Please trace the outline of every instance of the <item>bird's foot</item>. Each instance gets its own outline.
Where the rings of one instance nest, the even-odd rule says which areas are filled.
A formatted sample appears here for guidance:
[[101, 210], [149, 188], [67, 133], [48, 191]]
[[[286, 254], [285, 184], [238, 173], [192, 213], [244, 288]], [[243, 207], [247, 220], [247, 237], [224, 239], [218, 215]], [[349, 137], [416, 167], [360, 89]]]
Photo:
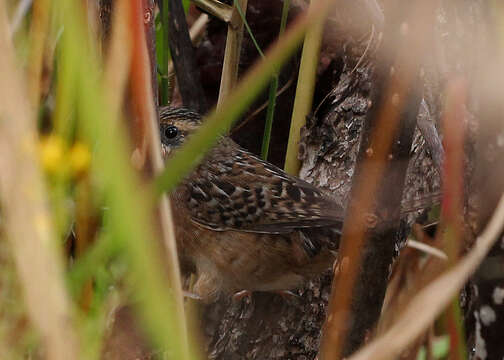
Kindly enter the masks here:
[[199, 295], [193, 292], [185, 290], [182, 290], [184, 298], [186, 298], [196, 300], [202, 300], [202, 297]]
[[277, 291], [273, 291], [273, 293], [277, 294], [283, 297], [283, 298], [287, 300], [298, 299], [300, 298], [300, 296], [293, 292], [288, 290], [275, 290]]
[[249, 290], [242, 290], [237, 292], [232, 295], [232, 299], [234, 302], [238, 302], [240, 301], [244, 298], [248, 298], [250, 299], [252, 295], [252, 292]]

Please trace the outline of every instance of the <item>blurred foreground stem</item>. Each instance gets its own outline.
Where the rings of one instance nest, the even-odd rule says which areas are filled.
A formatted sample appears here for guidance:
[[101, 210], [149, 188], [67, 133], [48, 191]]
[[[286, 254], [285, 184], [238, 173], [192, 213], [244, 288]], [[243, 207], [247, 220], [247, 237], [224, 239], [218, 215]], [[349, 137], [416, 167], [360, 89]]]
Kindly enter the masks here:
[[[65, 29], [61, 44], [61, 57], [66, 53], [80, 54], [73, 68], [77, 76], [71, 77], [77, 82], [75, 87], [78, 91], [78, 117], [84, 136], [94, 148], [92, 166], [92, 172], [109, 208], [108, 213], [109, 221], [107, 231], [122, 244], [123, 253], [128, 261], [128, 281], [137, 311], [148, 334], [155, 344], [174, 359], [188, 359], [189, 357], [184, 348], [182, 334], [183, 325], [178, 322], [179, 317], [174, 313], [175, 303], [172, 294], [167, 287], [168, 282], [164, 274], [159, 243], [156, 239], [153, 220], [150, 215], [153, 204], [147, 200], [152, 198], [141, 188], [139, 179], [132, 170], [127, 153], [126, 133], [117, 120], [118, 114], [110, 111], [99, 71], [99, 66], [88, 41], [86, 29], [78, 4], [72, 1], [60, 0], [55, 8], [60, 12], [60, 18]], [[68, 79], [57, 79], [64, 82]]]
[[31, 321], [40, 333], [48, 358], [58, 360], [79, 359], [78, 339], [74, 330], [69, 298], [64, 286], [62, 260], [59, 255], [55, 240], [51, 215], [47, 205], [46, 192], [37, 159], [35, 123], [31, 104], [27, 101], [28, 97], [23, 91], [22, 77], [16, 66], [14, 50], [10, 41], [5, 4], [1, 3], [0, 8], [0, 66], [3, 75], [0, 84], [0, 161], [0, 194], [2, 201], [2, 214], [5, 218], [6, 233], [11, 245], [29, 316]]
[[33, 12], [30, 30], [30, 40], [31, 40], [29, 65], [28, 69], [29, 89], [29, 95], [34, 111], [37, 111], [40, 97], [40, 88], [45, 46], [49, 25], [49, 19], [51, 0], [36, 0], [33, 5]]

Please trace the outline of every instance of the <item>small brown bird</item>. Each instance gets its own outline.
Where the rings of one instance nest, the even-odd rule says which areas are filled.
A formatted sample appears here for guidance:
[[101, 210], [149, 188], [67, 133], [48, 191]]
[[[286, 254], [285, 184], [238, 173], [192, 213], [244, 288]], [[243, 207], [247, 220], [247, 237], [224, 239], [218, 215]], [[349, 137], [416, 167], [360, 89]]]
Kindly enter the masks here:
[[[318, 275], [331, 266], [335, 258], [333, 250], [337, 249], [344, 212], [342, 206], [312, 185], [288, 174], [271, 164], [244, 150], [228, 137], [223, 136], [191, 174], [183, 180], [171, 195], [177, 242], [181, 266], [183, 274], [194, 273], [197, 277], [192, 291], [206, 302], [214, 301], [221, 293], [233, 294], [242, 291], [281, 291], [296, 288], [308, 279]], [[163, 154], [167, 159], [201, 123], [201, 115], [182, 108], [163, 108], [160, 112], [160, 126]]]

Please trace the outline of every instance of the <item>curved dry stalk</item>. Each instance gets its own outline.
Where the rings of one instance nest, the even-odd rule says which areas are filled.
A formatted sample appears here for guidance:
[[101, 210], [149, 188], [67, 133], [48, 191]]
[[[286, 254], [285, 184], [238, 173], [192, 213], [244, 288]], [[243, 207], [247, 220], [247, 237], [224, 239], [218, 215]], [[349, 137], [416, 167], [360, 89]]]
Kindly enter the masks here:
[[435, 319], [451, 301], [455, 295], [462, 287], [484, 258], [498, 238], [504, 228], [504, 195], [500, 201], [489, 224], [477, 240], [472, 250], [454, 266], [433, 282], [418, 293], [412, 300], [409, 305], [399, 317], [397, 322], [382, 336], [374, 340], [354, 355], [348, 360], [359, 360], [370, 359], [377, 360], [394, 358], [420, 335]]
[[72, 319], [69, 300], [64, 286], [62, 262], [54, 247], [54, 236], [42, 178], [35, 156], [36, 135], [31, 107], [21, 85], [21, 76], [15, 67], [14, 50], [10, 41], [5, 7], [0, 5], [0, 67], [2, 74], [0, 84], [0, 144], [0, 191], [5, 218], [6, 232], [11, 244], [29, 315], [31, 320], [40, 333], [50, 359], [62, 360], [79, 358], [78, 341], [72, 325]]

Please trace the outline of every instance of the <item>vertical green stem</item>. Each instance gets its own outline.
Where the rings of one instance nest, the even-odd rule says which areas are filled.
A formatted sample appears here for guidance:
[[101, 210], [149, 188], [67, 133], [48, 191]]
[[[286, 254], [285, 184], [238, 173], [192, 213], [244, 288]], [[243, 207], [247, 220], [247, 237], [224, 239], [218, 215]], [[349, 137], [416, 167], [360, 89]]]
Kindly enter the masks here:
[[[279, 70], [273, 76], [269, 91], [269, 102], [268, 106], [264, 131], [263, 140], [261, 150], [261, 159], [267, 160], [269, 150], [269, 146], [271, 137], [272, 126], [274, 117], [274, 113], [276, 104], [276, 95], [278, 87], [279, 75]], [[290, 0], [284, 0], [283, 4], [281, 22], [280, 26], [279, 35], [280, 37], [282, 35], [285, 29], [290, 5]]]
[[276, 103], [276, 94], [278, 86], [278, 74], [275, 74], [269, 88], [269, 101], [267, 111], [262, 143], [261, 152], [261, 158], [267, 161], [269, 151], [269, 147], [273, 122], [274, 114]]

